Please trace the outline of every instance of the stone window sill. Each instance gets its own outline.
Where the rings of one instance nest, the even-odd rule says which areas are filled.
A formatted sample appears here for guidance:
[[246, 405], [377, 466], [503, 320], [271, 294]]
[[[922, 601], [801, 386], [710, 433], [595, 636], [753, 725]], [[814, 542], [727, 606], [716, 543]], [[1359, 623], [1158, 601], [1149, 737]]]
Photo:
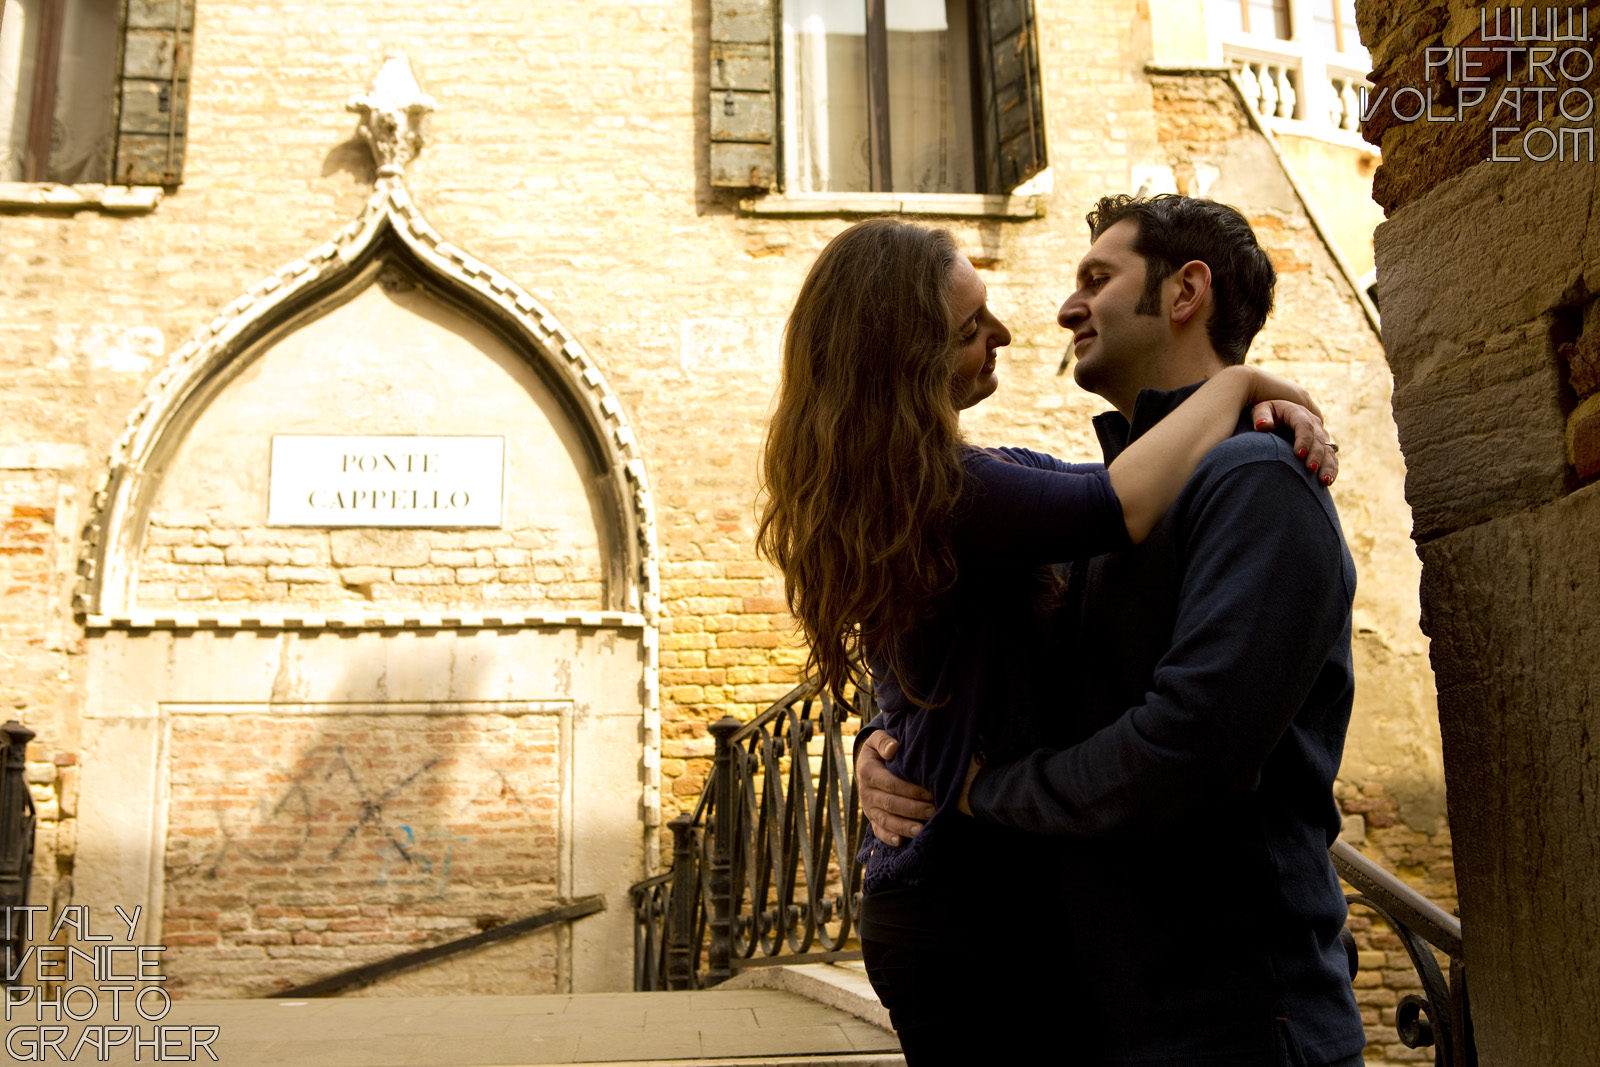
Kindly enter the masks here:
[[780, 217], [815, 216], [868, 216], [892, 214], [921, 215], [951, 218], [977, 218], [1022, 220], [1044, 217], [1046, 196], [1036, 194], [1022, 195], [858, 193], [795, 193], [740, 199], [740, 210], [749, 215]]
[[65, 185], [52, 183], [0, 182], [0, 209], [68, 210], [95, 209], [110, 213], [135, 213], [153, 210], [163, 198], [164, 190], [157, 186], [122, 186], [98, 184]]

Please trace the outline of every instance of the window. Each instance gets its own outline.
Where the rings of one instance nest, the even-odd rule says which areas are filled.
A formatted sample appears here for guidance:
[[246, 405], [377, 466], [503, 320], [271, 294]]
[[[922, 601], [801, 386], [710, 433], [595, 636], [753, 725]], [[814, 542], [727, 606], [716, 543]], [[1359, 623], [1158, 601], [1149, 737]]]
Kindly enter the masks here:
[[727, 187], [777, 189], [790, 193], [1008, 193], [1045, 168], [1044, 123], [1032, 0], [713, 0], [711, 54], [712, 184]]
[[1357, 51], [1360, 47], [1355, 18], [1354, 0], [1315, 0], [1314, 19], [1316, 40], [1324, 48], [1335, 53], [1347, 53]]
[[972, 138], [971, 69], [966, 0], [881, 0], [867, 5], [860, 0], [789, 0], [782, 5], [784, 74], [785, 187], [802, 192], [855, 191], [974, 192], [978, 188]]
[[1355, 20], [1355, 0], [1206, 0], [1206, 11], [1212, 34], [1221, 39], [1248, 37], [1305, 42], [1329, 53], [1346, 54], [1363, 54]]
[[1288, 0], [1231, 0], [1230, 6], [1237, 10], [1239, 21], [1237, 27], [1243, 33], [1288, 40], [1292, 35], [1291, 17]]
[[73, 184], [176, 185], [179, 179], [183, 155], [194, 0], [123, 0], [0, 0], [0, 181]]

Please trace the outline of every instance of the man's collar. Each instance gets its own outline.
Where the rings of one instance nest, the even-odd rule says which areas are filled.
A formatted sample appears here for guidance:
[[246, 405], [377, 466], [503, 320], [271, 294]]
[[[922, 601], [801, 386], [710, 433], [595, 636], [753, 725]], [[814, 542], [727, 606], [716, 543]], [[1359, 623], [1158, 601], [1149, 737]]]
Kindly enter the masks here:
[[1092, 419], [1107, 465], [1115, 460], [1127, 446], [1173, 411], [1185, 399], [1199, 389], [1203, 381], [1170, 391], [1143, 389], [1137, 395], [1131, 422], [1115, 409], [1096, 416]]

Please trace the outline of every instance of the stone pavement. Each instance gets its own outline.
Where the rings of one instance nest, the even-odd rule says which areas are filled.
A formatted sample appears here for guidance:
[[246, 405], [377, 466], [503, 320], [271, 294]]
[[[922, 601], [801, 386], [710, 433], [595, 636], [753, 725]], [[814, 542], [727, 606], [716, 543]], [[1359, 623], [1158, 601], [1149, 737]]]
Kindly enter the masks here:
[[[704, 1064], [719, 1067], [814, 1064], [842, 1067], [904, 1067], [894, 1034], [856, 1016], [873, 1012], [823, 1003], [788, 988], [725, 988], [682, 993], [626, 993], [501, 997], [351, 997], [304, 1000], [178, 1000], [159, 1023], [141, 1020], [125, 1004], [114, 1022], [108, 1005], [88, 1021], [57, 1027], [69, 1031], [52, 1046], [39, 1050], [40, 1028], [53, 1026], [52, 1017], [38, 1025], [31, 1010], [15, 1012], [7, 1027], [7, 1049], [13, 1062], [134, 1064], [214, 1061], [229, 1067], [530, 1067], [549, 1064], [666, 1065]], [[134, 1049], [131, 1038], [110, 1046], [129, 1024], [138, 1025], [143, 1047]], [[773, 975], [753, 978], [762, 984], [794, 985]], [[149, 1042], [164, 1039], [159, 1056]]]

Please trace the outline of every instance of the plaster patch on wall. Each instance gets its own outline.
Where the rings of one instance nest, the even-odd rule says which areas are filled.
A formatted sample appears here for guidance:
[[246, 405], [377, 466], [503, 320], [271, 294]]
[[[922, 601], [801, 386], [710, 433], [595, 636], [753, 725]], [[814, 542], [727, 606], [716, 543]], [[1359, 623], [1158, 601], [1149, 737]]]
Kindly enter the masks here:
[[724, 317], [698, 317], [684, 319], [680, 325], [679, 367], [687, 374], [703, 374], [725, 372], [746, 373], [750, 368], [764, 364], [777, 367], [781, 362], [782, 324], [763, 319]]
[[152, 327], [127, 327], [105, 324], [66, 324], [58, 327], [52, 336], [52, 356], [47, 369], [54, 371], [70, 371], [76, 368], [142, 376], [161, 358], [165, 349], [165, 340], [160, 331]]

